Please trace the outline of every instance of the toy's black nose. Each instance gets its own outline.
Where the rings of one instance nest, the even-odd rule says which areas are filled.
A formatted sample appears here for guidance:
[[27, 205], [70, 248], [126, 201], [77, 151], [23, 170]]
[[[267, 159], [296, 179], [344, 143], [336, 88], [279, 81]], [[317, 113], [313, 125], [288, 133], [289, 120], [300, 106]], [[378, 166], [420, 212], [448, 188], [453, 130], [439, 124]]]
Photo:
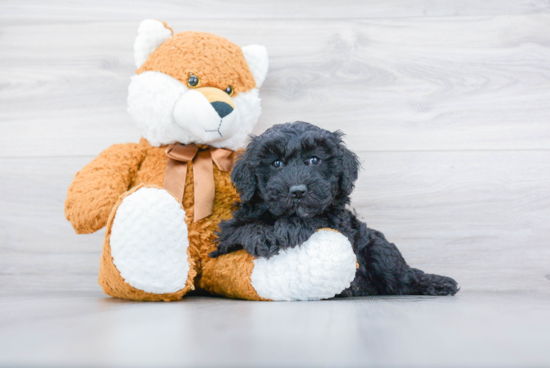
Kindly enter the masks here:
[[216, 101], [211, 103], [211, 104], [220, 117], [221, 118], [223, 118], [228, 115], [233, 111], [233, 107], [226, 103], [221, 101]]
[[294, 185], [290, 187], [289, 192], [289, 193], [292, 197], [297, 198], [299, 199], [303, 197], [307, 191], [307, 189], [306, 185], [300, 184], [302, 185]]

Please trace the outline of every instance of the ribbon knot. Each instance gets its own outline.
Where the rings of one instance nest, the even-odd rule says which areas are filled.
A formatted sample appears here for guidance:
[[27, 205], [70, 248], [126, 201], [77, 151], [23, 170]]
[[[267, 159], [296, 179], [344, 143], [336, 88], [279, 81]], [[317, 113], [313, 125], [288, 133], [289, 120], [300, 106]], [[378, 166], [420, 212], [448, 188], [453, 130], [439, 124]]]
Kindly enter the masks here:
[[182, 203], [184, 195], [187, 172], [187, 164], [193, 161], [194, 199], [194, 223], [212, 214], [215, 196], [215, 187], [213, 169], [213, 161], [220, 171], [227, 171], [231, 170], [235, 156], [235, 152], [231, 150], [204, 146], [199, 147], [193, 144], [184, 145], [178, 143], [168, 146], [166, 150], [167, 164], [163, 188], [170, 192]]

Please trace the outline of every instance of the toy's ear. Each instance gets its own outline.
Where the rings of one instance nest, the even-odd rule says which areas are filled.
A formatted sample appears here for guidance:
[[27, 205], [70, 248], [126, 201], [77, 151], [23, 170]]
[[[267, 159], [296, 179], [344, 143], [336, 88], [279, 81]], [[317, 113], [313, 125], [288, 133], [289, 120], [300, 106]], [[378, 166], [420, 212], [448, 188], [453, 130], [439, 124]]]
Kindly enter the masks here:
[[148, 58], [152, 52], [173, 35], [172, 29], [167, 26], [166, 23], [151, 19], [148, 19], [141, 22], [139, 27], [137, 36], [134, 45], [134, 54], [136, 66], [139, 69]]
[[257, 183], [256, 179], [256, 175], [250, 167], [247, 157], [247, 153], [245, 151], [237, 160], [231, 172], [231, 179], [238, 191], [240, 196], [241, 202], [244, 203], [249, 202], [253, 198], [256, 191]]
[[268, 70], [269, 63], [267, 50], [265, 46], [257, 45], [250, 45], [248, 46], [242, 47], [242, 51], [246, 60], [250, 70], [253, 75], [257, 88], [260, 88], [264, 81], [266, 77]]

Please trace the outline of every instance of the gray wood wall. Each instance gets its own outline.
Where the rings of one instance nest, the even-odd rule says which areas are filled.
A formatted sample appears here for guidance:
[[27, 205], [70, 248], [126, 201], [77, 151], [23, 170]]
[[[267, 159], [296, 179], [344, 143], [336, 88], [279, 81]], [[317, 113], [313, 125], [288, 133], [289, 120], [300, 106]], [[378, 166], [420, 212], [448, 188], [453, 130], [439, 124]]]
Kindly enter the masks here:
[[103, 233], [77, 237], [63, 216], [65, 193], [74, 173], [111, 144], [139, 140], [139, 134], [126, 112], [127, 85], [134, 69], [132, 47], [138, 23], [147, 17], [165, 20], [175, 31], [194, 30], [217, 33], [240, 45], [263, 43], [270, 53], [270, 70], [262, 91], [263, 113], [255, 132], [260, 133], [273, 124], [304, 119], [331, 130], [344, 130], [349, 146], [361, 156], [363, 166], [352, 204], [367, 222], [397, 244], [410, 264], [426, 271], [454, 276], [465, 290], [550, 290], [550, 1], [538, 0], [474, 0], [276, 1], [95, 1], [83, 2], [3, 1], [0, 5], [0, 292], [65, 290], [74, 291], [99, 290], [96, 281]]

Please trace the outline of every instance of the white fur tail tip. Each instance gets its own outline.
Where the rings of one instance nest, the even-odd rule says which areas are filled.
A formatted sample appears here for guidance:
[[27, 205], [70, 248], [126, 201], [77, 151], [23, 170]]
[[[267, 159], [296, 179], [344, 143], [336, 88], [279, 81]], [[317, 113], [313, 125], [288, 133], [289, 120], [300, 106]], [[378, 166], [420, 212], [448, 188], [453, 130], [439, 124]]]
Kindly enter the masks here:
[[269, 259], [261, 258], [254, 260], [254, 267], [251, 277], [251, 282], [258, 295], [264, 298], [279, 301], [319, 300], [333, 297], [349, 287], [355, 276], [356, 270], [356, 258], [349, 240], [340, 233], [328, 230], [322, 230], [315, 233], [304, 243], [293, 248], [283, 250], [276, 256]]

